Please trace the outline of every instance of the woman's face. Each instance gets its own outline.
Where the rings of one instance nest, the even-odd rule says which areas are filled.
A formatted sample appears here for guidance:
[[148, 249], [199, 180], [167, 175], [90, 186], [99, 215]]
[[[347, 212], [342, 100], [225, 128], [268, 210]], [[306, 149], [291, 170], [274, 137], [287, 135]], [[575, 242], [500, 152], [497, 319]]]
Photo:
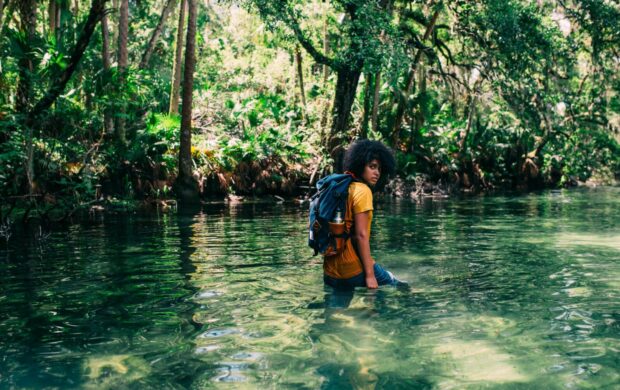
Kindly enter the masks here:
[[365, 165], [364, 171], [362, 175], [362, 180], [371, 187], [374, 187], [377, 183], [381, 175], [381, 167], [380, 163], [377, 159], [373, 159]]

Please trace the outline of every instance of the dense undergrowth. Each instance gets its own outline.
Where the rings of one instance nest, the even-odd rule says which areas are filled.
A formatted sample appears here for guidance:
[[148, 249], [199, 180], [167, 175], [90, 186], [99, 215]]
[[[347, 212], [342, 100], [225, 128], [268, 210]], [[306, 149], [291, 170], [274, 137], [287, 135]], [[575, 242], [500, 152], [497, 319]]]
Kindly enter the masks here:
[[[407, 191], [394, 191], [400, 195], [436, 187], [445, 192], [551, 188], [591, 181], [610, 185], [620, 172], [620, 147], [618, 141], [620, 109], [617, 51], [619, 28], [612, 24], [591, 25], [587, 16], [620, 20], [617, 8], [593, 1], [564, 8], [551, 2], [536, 7], [522, 1], [486, 1], [476, 5], [458, 2], [433, 6], [415, 2], [409, 5], [393, 3], [399, 18], [384, 27], [383, 46], [367, 48], [346, 134], [341, 134], [344, 144], [362, 136], [382, 140], [395, 150], [400, 180], [410, 184]], [[69, 46], [74, 42], [85, 7], [68, 16], [59, 38], [52, 38], [40, 28], [33, 42], [26, 42], [17, 22], [10, 20], [1, 32], [0, 115], [0, 195], [4, 210], [22, 206], [44, 215], [50, 209], [74, 210], [77, 205], [94, 206], [106, 199], [135, 199], [148, 202], [174, 198], [173, 188], [179, 165], [180, 115], [168, 114], [175, 24], [167, 24], [148, 68], [137, 66], [145, 39], [157, 21], [157, 13], [166, 2], [153, 0], [133, 4], [129, 70], [121, 72], [116, 65], [102, 70], [100, 56], [101, 34], [95, 34], [72, 81], [50, 110], [26, 127], [25, 112], [14, 109], [23, 74], [21, 63], [26, 57], [36, 70], [29, 74], [32, 99], [43, 96], [51, 79], [66, 67]], [[203, 197], [282, 195], [305, 195], [312, 184], [332, 167], [332, 156], [326, 150], [333, 118], [332, 105], [339, 75], [312, 60], [293, 35], [277, 23], [278, 13], [265, 22], [256, 8], [224, 4], [200, 3], [197, 70], [194, 92], [192, 155], [194, 176]], [[303, 26], [317, 43], [325, 39], [334, 54], [350, 43], [342, 1], [329, 4], [313, 1], [297, 8], [309, 12]], [[105, 124], [107, 115], [126, 124], [126, 142], [120, 142]], [[418, 50], [422, 51], [409, 92], [405, 85], [410, 62]], [[426, 42], [422, 38], [434, 12], [439, 13], [437, 28]], [[561, 28], [568, 20], [573, 28], [567, 35]], [[603, 39], [594, 53], [591, 39]], [[252, 1], [253, 7], [267, 6]], [[373, 106], [377, 116], [370, 119]], [[118, 15], [110, 13], [112, 23]]]

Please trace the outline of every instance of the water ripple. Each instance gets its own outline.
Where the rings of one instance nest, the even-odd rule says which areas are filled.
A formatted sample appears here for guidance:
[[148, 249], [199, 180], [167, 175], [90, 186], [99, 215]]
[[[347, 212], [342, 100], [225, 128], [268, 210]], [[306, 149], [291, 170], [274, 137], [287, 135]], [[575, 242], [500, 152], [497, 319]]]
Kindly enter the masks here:
[[518, 197], [470, 198], [454, 201], [413, 203], [389, 200], [377, 205], [372, 234], [373, 257], [410, 283], [408, 288], [359, 289], [338, 295], [322, 285], [321, 259], [312, 258], [306, 244], [306, 214], [294, 205], [249, 204], [232, 207], [213, 205], [191, 215], [128, 216], [88, 222], [53, 232], [43, 246], [24, 236], [0, 250], [0, 319], [0, 373], [0, 388], [165, 388], [169, 387], [326, 388], [463, 388], [519, 387], [530, 388], [613, 388], [618, 382], [617, 355], [620, 351], [619, 299], [620, 272], [618, 188], [599, 192], [558, 192]]

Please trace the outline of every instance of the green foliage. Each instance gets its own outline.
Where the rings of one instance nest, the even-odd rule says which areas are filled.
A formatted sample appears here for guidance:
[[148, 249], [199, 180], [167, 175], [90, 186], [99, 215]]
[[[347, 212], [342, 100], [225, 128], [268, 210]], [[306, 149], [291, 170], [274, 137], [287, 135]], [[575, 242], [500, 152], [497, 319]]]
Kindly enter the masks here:
[[282, 96], [274, 94], [257, 94], [259, 95], [247, 98], [237, 104], [230, 100], [226, 101], [226, 107], [232, 110], [229, 124], [234, 127], [238, 125], [240, 120], [245, 120], [252, 128], [261, 126], [267, 119], [279, 126], [291, 120], [299, 117], [299, 112], [297, 108], [288, 106]]
[[620, 144], [607, 132], [596, 129], [592, 130], [584, 129], [580, 129], [571, 134], [568, 140], [563, 140], [552, 145], [551, 150], [546, 161], [547, 166], [557, 161], [561, 164], [564, 182], [576, 179], [581, 181], [585, 181], [591, 177], [594, 173], [607, 170], [613, 179], [613, 172], [620, 172]]
[[[381, 6], [379, 2], [367, 0], [343, 1], [337, 0], [330, 2], [332, 8], [329, 12], [335, 21], [332, 25], [337, 42], [332, 53], [333, 57], [333, 66], [341, 68], [359, 68], [363, 66], [370, 71], [375, 71], [380, 68], [392, 50], [391, 45], [399, 41], [386, 39], [385, 36], [396, 36], [396, 31], [392, 23], [392, 17], [387, 8]], [[248, 0], [243, 2], [250, 9], [256, 11], [273, 31], [281, 27], [286, 27], [286, 38], [290, 41], [303, 40], [312, 45], [318, 40], [317, 33], [321, 28], [304, 30], [304, 25], [313, 23], [307, 16], [312, 12], [312, 8], [305, 2], [293, 0], [275, 2], [266, 0]]]
[[21, 132], [16, 132], [13, 137], [9, 136], [16, 130], [17, 125], [14, 118], [4, 118], [0, 123], [0, 138], [8, 141], [0, 143], [0, 197], [5, 198], [19, 193], [23, 190], [20, 185], [20, 177], [24, 177], [24, 166], [23, 162], [27, 160], [24, 148], [24, 139]]
[[[508, 0], [433, 2], [391, 2], [360, 0], [323, 2], [243, 0], [241, 9], [222, 2], [199, 3], [197, 51], [199, 60], [195, 74], [192, 152], [195, 176], [228, 192], [259, 193], [284, 191], [330, 163], [326, 149], [338, 69], [356, 69], [366, 76], [380, 74], [377, 130], [368, 129], [370, 137], [399, 142], [394, 145], [401, 175], [411, 177], [423, 174], [435, 180], [463, 183], [467, 176], [480, 188], [567, 184], [605, 174], [608, 178], [620, 172], [620, 148], [614, 135], [620, 125], [620, 86], [617, 50], [620, 37], [620, 11], [615, 3], [603, 0], [557, 3]], [[30, 143], [37, 195], [47, 194], [50, 199], [92, 199], [96, 186], [103, 183], [111, 194], [166, 196], [177, 172], [180, 117], [167, 115], [177, 17], [169, 18], [148, 67], [139, 70], [137, 64], [156, 25], [164, 2], [130, 2], [129, 68], [121, 74], [113, 59], [111, 69], [103, 70], [101, 54], [102, 39], [99, 25], [76, 71], [50, 110], [34, 120], [15, 110], [20, 82], [29, 81], [30, 106], [42, 97], [66, 67], [90, 2], [79, 0], [79, 14], [65, 7], [57, 34], [47, 34], [48, 18], [43, 6], [37, 8], [38, 23], [34, 39], [27, 40], [18, 17], [6, 18], [0, 37], [0, 197], [28, 194], [26, 171]], [[416, 53], [420, 54], [402, 126], [395, 138], [393, 119]], [[366, 91], [358, 85], [348, 132], [338, 135], [347, 141], [356, 137], [363, 123]], [[127, 126], [127, 146], [120, 144], [105, 118], [117, 122], [123, 118]], [[305, 97], [302, 105], [296, 50], [300, 48]], [[422, 38], [436, 9], [440, 18], [427, 40]], [[108, 17], [111, 31], [118, 31], [116, 13]], [[330, 46], [323, 59], [309, 48], [323, 53], [323, 42]], [[324, 79], [322, 62], [331, 69]], [[33, 62], [26, 70], [24, 59]]]
[[294, 163], [303, 161], [308, 156], [305, 145], [303, 143], [301, 137], [277, 128], [269, 128], [267, 129], [253, 129], [243, 131], [240, 138], [221, 138], [220, 143], [223, 166], [229, 170], [233, 170], [235, 165], [241, 162], [250, 163], [257, 161], [271, 160], [282, 161], [289, 163]]
[[219, 142], [221, 148], [222, 162], [226, 169], [233, 170], [235, 165], [241, 162], [249, 162], [265, 160], [281, 160], [290, 163], [302, 162], [307, 155], [303, 132], [295, 131], [294, 122], [298, 120], [299, 114], [297, 108], [288, 106], [281, 96], [273, 94], [259, 94], [259, 95], [245, 99], [236, 106], [232, 101], [227, 101], [227, 107], [231, 109], [229, 125], [235, 128], [240, 125], [241, 132], [236, 136], [224, 135]]
[[180, 117], [177, 115], [155, 114], [151, 114], [146, 123], [146, 128], [138, 130], [136, 138], [128, 152], [128, 158], [131, 163], [143, 171], [150, 171], [156, 166], [161, 169], [162, 176], [173, 174], [176, 170], [178, 159], [177, 153], [180, 137]]

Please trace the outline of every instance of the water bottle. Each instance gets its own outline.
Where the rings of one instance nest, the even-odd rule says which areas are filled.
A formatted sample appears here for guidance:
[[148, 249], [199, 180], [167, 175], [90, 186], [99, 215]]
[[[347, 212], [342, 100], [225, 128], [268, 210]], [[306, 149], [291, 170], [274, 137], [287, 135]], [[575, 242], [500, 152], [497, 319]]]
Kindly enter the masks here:
[[345, 223], [343, 219], [341, 210], [338, 209], [335, 214], [334, 218], [329, 223], [330, 232], [334, 240], [335, 248], [332, 244], [331, 250], [328, 250], [329, 254], [332, 255], [340, 253], [344, 247], [345, 239], [344, 237], [337, 237], [345, 233]]
[[342, 217], [342, 213], [341, 210], [338, 209], [332, 221], [330, 222], [337, 224], [343, 224], [344, 222]]

